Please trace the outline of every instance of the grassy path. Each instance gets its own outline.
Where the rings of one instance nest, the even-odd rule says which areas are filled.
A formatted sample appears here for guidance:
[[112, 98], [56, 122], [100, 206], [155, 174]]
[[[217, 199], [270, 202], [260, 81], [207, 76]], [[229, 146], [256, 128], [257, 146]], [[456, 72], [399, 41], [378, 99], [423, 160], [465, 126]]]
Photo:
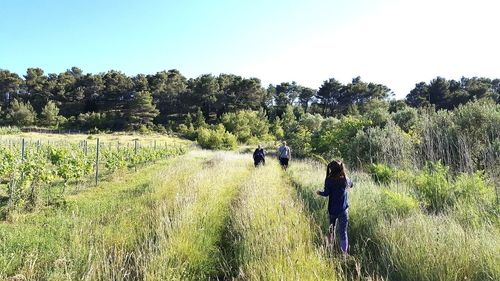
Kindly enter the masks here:
[[301, 203], [296, 201], [293, 195], [295, 192], [286, 180], [281, 169], [275, 161], [269, 161], [265, 167], [256, 170], [248, 181], [242, 187], [240, 198], [235, 206], [232, 220], [235, 257], [239, 266], [236, 279], [245, 280], [337, 280], [335, 271], [331, 262], [326, 259], [324, 252], [313, 243], [317, 231], [313, 229]]
[[174, 213], [162, 212], [159, 220], [164, 222], [159, 229], [160, 241], [156, 250], [156, 255], [150, 260], [146, 270], [146, 280], [203, 280], [227, 278], [227, 274], [230, 270], [222, 249], [225, 229], [230, 217], [230, 206], [238, 192], [238, 188], [250, 173], [251, 163], [245, 158], [249, 156], [238, 156], [234, 154], [224, 153], [213, 159], [212, 167], [204, 171], [194, 178], [189, 187], [189, 192], [179, 203], [178, 212]]
[[296, 191], [275, 161], [271, 159], [266, 167], [254, 169], [249, 155], [243, 154], [197, 151], [192, 151], [186, 155], [164, 161], [141, 169], [137, 172], [122, 172], [97, 187], [68, 197], [64, 206], [41, 209], [33, 213], [15, 216], [13, 221], [0, 223], [0, 280], [14, 277], [18, 280], [264, 280], [338, 280], [334, 265], [318, 242], [319, 234]]

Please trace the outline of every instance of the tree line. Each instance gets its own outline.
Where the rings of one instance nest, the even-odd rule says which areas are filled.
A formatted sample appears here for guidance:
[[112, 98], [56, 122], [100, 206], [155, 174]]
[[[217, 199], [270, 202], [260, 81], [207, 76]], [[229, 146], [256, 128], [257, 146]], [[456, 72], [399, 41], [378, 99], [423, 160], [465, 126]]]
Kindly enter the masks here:
[[[1, 125], [63, 127], [87, 130], [95, 128], [101, 130], [130, 130], [164, 128], [176, 128], [175, 124], [181, 123], [187, 113], [200, 110], [208, 121], [218, 120], [226, 113], [236, 113], [242, 110], [264, 111], [269, 119], [282, 118], [289, 106], [306, 113], [337, 117], [368, 111], [379, 101], [386, 101], [394, 95], [387, 85], [362, 81], [360, 77], [353, 78], [351, 82], [344, 84], [334, 78], [326, 79], [318, 89], [309, 88], [293, 82], [285, 82], [265, 87], [258, 78], [246, 78], [232, 74], [221, 74], [217, 76], [210, 74], [188, 79], [177, 70], [160, 71], [155, 74], [128, 76], [122, 72], [113, 70], [103, 73], [84, 73], [80, 68], [74, 67], [58, 74], [52, 73], [46, 74], [41, 68], [29, 68], [22, 77], [8, 70], [0, 70], [0, 109]], [[500, 100], [500, 79], [478, 78], [462, 78], [458, 81], [437, 77], [428, 83], [424, 82], [416, 84], [403, 101], [390, 101], [391, 106], [396, 107], [404, 103], [413, 107], [433, 105], [437, 109], [452, 109], [469, 101], [486, 98], [493, 99], [497, 104]]]

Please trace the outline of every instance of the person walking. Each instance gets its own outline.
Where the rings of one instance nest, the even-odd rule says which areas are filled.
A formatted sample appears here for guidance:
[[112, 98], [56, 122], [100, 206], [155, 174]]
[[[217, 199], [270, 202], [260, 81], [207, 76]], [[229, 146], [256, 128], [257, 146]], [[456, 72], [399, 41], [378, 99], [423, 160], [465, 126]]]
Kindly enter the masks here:
[[256, 167], [260, 165], [265, 165], [265, 152], [261, 145], [259, 144], [257, 149], [254, 151], [253, 156], [255, 168]]
[[318, 190], [317, 194], [321, 196], [328, 197], [328, 210], [330, 223], [328, 240], [331, 243], [335, 241], [335, 233], [334, 231], [336, 222], [338, 222], [338, 227], [340, 239], [340, 245], [342, 253], [344, 257], [347, 255], [348, 245], [348, 237], [347, 233], [348, 221], [348, 198], [347, 189], [353, 187], [352, 181], [347, 177], [344, 165], [341, 161], [332, 161], [327, 165], [327, 169], [324, 187], [323, 191]]
[[285, 170], [287, 170], [289, 163], [290, 158], [291, 160], [291, 151], [289, 147], [287, 145], [286, 141], [283, 141], [281, 146], [279, 147], [278, 152], [278, 156], [280, 163], [281, 167]]

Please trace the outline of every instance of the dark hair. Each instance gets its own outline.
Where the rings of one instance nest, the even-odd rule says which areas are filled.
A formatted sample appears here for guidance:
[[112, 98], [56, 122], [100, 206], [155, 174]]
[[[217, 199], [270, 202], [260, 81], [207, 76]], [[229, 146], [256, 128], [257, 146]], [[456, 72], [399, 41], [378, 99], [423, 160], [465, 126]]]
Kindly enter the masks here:
[[345, 169], [344, 168], [344, 164], [340, 161], [338, 161], [334, 160], [327, 165], [327, 170], [326, 177], [328, 178], [341, 179], [345, 179], [346, 177]]

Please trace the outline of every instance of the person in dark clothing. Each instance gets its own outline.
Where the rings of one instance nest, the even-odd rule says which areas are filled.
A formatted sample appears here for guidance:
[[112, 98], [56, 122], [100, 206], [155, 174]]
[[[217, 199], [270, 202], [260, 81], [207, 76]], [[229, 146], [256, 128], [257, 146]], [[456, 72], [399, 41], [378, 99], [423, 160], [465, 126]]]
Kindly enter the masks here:
[[340, 161], [333, 161], [327, 165], [327, 169], [324, 188], [323, 192], [318, 189], [317, 194], [325, 197], [329, 197], [328, 206], [328, 210], [330, 221], [330, 233], [329, 238], [330, 242], [335, 241], [335, 234], [334, 232], [336, 221], [338, 221], [338, 227], [340, 238], [340, 242], [341, 250], [344, 256], [347, 254], [348, 244], [347, 225], [348, 227], [348, 196], [347, 192], [348, 188], [352, 188], [353, 184], [351, 180], [347, 176], [344, 168], [344, 164]]
[[260, 165], [265, 165], [265, 152], [261, 145], [259, 144], [257, 149], [254, 151], [253, 156], [255, 168], [256, 167]]

